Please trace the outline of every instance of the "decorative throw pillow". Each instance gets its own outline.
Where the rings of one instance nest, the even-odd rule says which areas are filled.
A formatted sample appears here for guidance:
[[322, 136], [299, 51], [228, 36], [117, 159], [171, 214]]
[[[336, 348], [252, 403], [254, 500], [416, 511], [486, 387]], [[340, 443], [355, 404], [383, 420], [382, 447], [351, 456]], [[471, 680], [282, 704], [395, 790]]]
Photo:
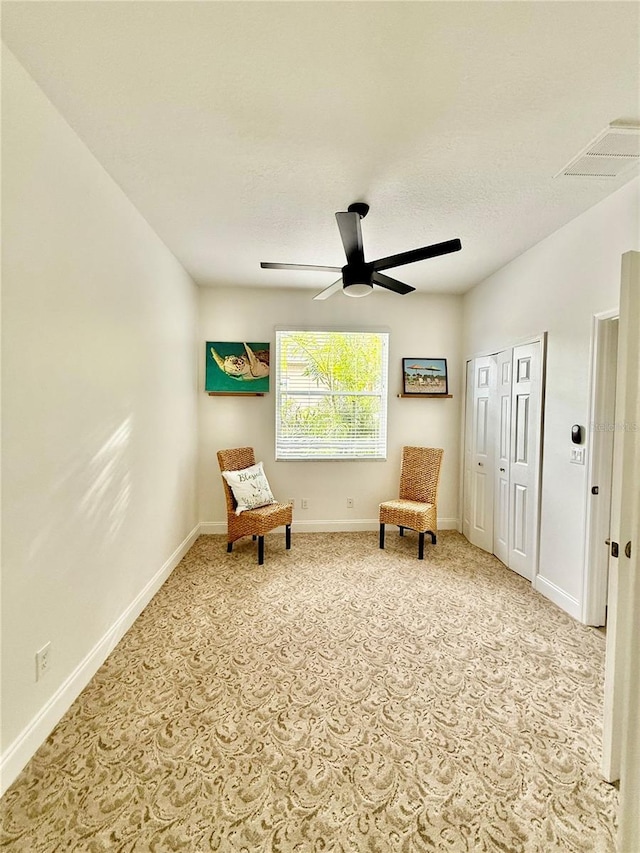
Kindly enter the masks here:
[[244, 511], [271, 504], [276, 502], [270, 489], [269, 484], [263, 469], [263, 463], [260, 462], [248, 468], [236, 471], [223, 471], [222, 475], [229, 485], [237, 502], [236, 515]]

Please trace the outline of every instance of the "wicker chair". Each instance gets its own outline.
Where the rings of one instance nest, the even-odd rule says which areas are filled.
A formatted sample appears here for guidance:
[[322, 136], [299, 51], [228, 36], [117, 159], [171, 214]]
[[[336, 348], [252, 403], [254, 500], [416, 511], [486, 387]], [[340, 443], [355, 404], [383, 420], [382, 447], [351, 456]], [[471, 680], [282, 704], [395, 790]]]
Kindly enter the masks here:
[[379, 518], [380, 524], [380, 548], [384, 548], [385, 524], [394, 524], [398, 526], [402, 537], [405, 528], [417, 531], [419, 535], [418, 559], [424, 559], [424, 538], [426, 531], [430, 534], [432, 543], [436, 544], [437, 522], [437, 498], [443, 450], [439, 448], [404, 446], [403, 451], [399, 495], [399, 499], [387, 501], [380, 504]]
[[[291, 545], [292, 503], [275, 503], [249, 510], [244, 511], [238, 516], [235, 512], [237, 505], [232, 490], [223, 476], [222, 479], [226, 499], [228, 536], [227, 553], [231, 553], [233, 542], [245, 536], [251, 536], [258, 541], [258, 565], [264, 564], [264, 535], [277, 527], [285, 525], [285, 538], [287, 551]], [[255, 464], [255, 455], [252, 447], [219, 450], [217, 456], [221, 472], [242, 470]]]

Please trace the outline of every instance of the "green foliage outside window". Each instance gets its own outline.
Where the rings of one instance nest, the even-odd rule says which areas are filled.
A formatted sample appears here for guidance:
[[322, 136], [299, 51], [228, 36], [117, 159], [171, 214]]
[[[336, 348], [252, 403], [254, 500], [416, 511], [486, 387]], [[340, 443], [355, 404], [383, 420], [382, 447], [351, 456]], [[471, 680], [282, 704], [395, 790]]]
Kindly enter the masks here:
[[278, 381], [277, 458], [339, 458], [384, 457], [386, 442], [386, 407], [387, 337], [386, 333], [360, 332], [278, 332]]

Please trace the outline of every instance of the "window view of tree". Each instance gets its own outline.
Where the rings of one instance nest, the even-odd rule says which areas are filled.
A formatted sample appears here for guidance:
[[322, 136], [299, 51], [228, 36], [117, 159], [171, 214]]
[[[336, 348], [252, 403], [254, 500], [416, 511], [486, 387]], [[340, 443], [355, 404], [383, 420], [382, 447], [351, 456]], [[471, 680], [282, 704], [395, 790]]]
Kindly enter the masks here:
[[387, 333], [367, 332], [286, 331], [277, 333], [277, 371], [276, 458], [384, 458], [386, 454], [386, 416], [388, 337]]

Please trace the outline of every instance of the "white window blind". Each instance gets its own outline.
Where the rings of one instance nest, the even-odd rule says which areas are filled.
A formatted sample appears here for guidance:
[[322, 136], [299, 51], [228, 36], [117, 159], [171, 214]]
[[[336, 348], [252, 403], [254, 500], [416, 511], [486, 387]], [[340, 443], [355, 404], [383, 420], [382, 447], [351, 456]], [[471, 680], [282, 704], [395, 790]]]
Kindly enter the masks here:
[[317, 331], [277, 330], [276, 338], [276, 460], [308, 459], [386, 459], [387, 413], [388, 331]]

